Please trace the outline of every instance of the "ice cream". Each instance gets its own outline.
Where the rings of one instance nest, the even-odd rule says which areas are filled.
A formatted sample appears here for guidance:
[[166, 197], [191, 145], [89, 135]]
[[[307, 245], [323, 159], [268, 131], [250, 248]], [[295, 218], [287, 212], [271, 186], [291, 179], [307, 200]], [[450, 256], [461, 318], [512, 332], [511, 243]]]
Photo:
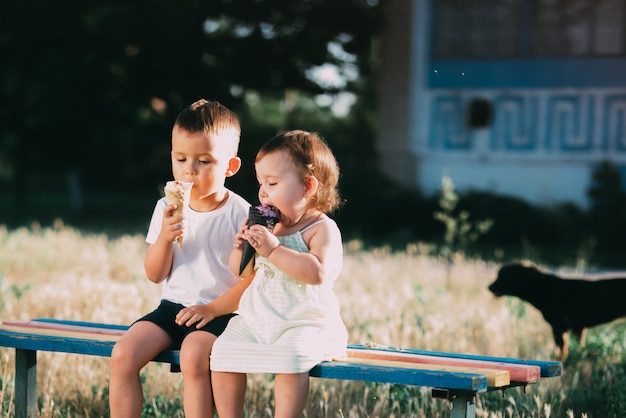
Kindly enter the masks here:
[[[164, 188], [166, 198], [169, 204], [177, 204], [176, 209], [172, 213], [173, 216], [182, 215], [189, 199], [192, 183], [179, 181], [168, 181]], [[181, 234], [177, 239], [179, 249], [182, 249], [183, 236]]]
[[[250, 207], [248, 221], [248, 227], [259, 224], [265, 226], [270, 232], [274, 229], [275, 224], [279, 222], [278, 214], [274, 207], [259, 205]], [[251, 261], [254, 256], [255, 252], [254, 248], [247, 241], [243, 241], [243, 252], [240, 264], [240, 269], [239, 274], [241, 275], [245, 268]]]

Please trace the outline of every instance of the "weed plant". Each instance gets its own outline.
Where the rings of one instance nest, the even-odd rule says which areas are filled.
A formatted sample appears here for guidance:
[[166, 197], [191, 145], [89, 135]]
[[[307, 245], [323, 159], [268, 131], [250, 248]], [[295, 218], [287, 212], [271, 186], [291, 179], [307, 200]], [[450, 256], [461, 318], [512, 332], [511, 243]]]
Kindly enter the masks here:
[[[500, 266], [496, 263], [454, 253], [451, 264], [437, 254], [433, 245], [416, 242], [397, 252], [385, 247], [364, 249], [358, 240], [345, 243], [345, 266], [336, 286], [351, 343], [374, 343], [388, 346], [546, 360], [554, 358], [554, 346], [549, 326], [532, 306], [513, 298], [496, 299], [486, 290]], [[59, 222], [44, 228], [38, 225], [10, 230], [0, 226], [0, 320], [23, 320], [40, 317], [127, 324], [155, 307], [160, 295], [160, 287], [145, 279], [143, 269], [144, 237], [140, 235], [116, 235], [113, 239], [104, 234], [85, 233]], [[626, 408], [623, 384], [626, 379], [626, 323], [618, 321], [589, 330], [587, 347], [581, 349], [574, 343], [561, 377], [546, 379], [527, 387], [481, 394], [477, 398], [477, 416], [482, 417], [621, 417]], [[428, 388], [313, 378], [305, 417], [449, 417], [449, 401], [433, 398]], [[108, 417], [108, 358], [41, 352], [38, 357], [38, 408], [40, 418]], [[143, 417], [182, 417], [182, 380], [180, 374], [170, 373], [168, 365], [151, 363], [142, 372], [145, 401]], [[249, 375], [245, 417], [269, 417], [273, 408], [272, 379], [267, 375]], [[0, 416], [13, 416], [14, 354], [12, 349], [0, 348]]]

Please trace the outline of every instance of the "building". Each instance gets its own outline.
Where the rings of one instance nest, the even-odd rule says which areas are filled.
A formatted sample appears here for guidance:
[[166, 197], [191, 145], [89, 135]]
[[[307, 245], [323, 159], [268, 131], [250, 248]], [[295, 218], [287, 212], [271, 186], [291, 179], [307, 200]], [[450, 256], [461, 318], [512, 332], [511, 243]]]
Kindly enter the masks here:
[[380, 86], [380, 128], [378, 145], [383, 171], [393, 178], [429, 194], [440, 190], [442, 176], [449, 176], [459, 191], [474, 189], [522, 198], [534, 204], [550, 205], [561, 202], [571, 202], [588, 207], [587, 190], [591, 185], [593, 169], [606, 159], [626, 175], [626, 0], [385, 0], [383, 4], [388, 22], [382, 44], [382, 70]]

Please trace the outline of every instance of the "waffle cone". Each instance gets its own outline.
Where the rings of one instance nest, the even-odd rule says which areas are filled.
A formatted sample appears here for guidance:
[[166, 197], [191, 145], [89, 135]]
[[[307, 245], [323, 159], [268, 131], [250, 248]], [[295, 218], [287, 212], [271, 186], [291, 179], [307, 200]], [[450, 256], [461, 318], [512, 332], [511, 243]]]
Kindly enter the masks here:
[[[189, 193], [191, 189], [192, 183], [177, 181], [168, 181], [165, 186], [164, 189], [165, 196], [169, 204], [176, 204], [177, 206], [172, 213], [173, 216], [183, 215], [186, 202], [189, 198]], [[179, 249], [182, 249], [183, 235], [177, 237], [177, 241]]]
[[[266, 206], [259, 205], [250, 207], [248, 221], [248, 227], [259, 224], [264, 226], [271, 232], [276, 224], [279, 220], [277, 213], [273, 208]], [[242, 273], [253, 258], [256, 252], [252, 246], [250, 245], [248, 241], [243, 241], [242, 255], [239, 274], [241, 275]]]

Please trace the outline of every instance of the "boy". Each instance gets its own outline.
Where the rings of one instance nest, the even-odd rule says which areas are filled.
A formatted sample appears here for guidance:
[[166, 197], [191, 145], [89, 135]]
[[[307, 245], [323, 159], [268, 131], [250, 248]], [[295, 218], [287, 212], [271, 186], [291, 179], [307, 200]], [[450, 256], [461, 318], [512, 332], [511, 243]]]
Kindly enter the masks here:
[[[139, 371], [159, 353], [169, 348], [180, 349], [180, 365], [184, 383], [183, 400], [185, 417], [213, 417], [214, 411], [209, 362], [213, 342], [222, 332], [237, 308], [240, 296], [251, 278], [240, 280], [229, 268], [228, 260], [237, 231], [248, 215], [249, 203], [225, 187], [225, 179], [234, 175], [240, 169], [241, 161], [237, 156], [240, 134], [240, 124], [235, 114], [219, 103], [201, 99], [192, 104], [178, 115], [173, 128], [171, 158], [173, 176], [176, 181], [193, 183], [184, 216], [172, 214], [177, 205], [168, 204], [164, 197], [157, 202], [151, 221], [146, 240], [149, 245], [145, 256], [144, 265], [148, 279], [155, 283], [163, 283], [161, 302], [157, 309], [136, 321], [114, 347], [111, 355], [109, 395], [111, 418], [140, 417], [143, 405], [143, 395]], [[180, 249], [175, 240], [184, 233], [184, 243]]]

